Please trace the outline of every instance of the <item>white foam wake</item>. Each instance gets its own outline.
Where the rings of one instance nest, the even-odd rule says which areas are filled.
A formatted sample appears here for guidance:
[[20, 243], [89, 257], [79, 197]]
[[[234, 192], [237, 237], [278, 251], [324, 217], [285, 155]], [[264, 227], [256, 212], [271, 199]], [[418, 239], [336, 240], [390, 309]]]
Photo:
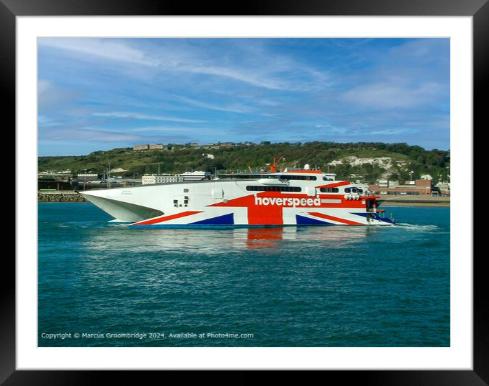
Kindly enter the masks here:
[[405, 228], [410, 230], [423, 231], [431, 231], [439, 229], [440, 228], [436, 225], [420, 225], [405, 223], [396, 223], [397, 226]]

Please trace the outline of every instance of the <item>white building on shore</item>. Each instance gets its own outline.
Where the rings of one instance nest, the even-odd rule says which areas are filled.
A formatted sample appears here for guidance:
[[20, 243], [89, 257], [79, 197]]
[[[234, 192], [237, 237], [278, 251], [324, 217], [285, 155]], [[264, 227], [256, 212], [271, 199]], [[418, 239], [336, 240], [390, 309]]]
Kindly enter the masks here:
[[147, 174], [142, 176], [142, 185], [158, 184], [167, 183], [177, 182], [192, 181], [197, 181], [206, 179], [210, 179], [210, 173], [202, 171], [195, 171], [193, 172], [187, 172], [180, 174]]

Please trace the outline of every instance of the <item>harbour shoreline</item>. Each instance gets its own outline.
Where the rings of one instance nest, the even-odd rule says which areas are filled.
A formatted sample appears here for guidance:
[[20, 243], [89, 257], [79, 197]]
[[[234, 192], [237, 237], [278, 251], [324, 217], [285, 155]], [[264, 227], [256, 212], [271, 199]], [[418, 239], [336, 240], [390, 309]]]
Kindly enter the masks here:
[[406, 207], [450, 207], [450, 197], [434, 196], [430, 196], [408, 195], [404, 196], [395, 195], [397, 196], [389, 195], [380, 195], [381, 207], [391, 207], [395, 206]]

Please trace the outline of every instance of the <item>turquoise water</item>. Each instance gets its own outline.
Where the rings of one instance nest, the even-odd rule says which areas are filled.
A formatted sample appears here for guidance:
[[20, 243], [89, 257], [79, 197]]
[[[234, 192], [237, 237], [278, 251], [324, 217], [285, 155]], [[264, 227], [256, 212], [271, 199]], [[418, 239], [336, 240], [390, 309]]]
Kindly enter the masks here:
[[39, 313], [38, 326], [39, 346], [407, 346], [450, 346], [450, 237], [450, 208], [388, 208], [400, 225], [393, 227], [297, 227], [253, 229], [193, 230], [179, 229], [130, 229], [125, 225], [109, 223], [110, 217], [90, 203], [39, 203]]

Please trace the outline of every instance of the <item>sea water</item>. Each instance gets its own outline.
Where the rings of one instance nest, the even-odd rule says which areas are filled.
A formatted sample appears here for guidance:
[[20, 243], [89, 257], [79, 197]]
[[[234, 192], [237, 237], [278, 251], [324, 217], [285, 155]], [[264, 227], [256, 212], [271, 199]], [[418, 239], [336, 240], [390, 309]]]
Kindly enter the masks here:
[[123, 224], [111, 223], [108, 215], [89, 203], [39, 203], [38, 306], [38, 346], [255, 346], [300, 347], [317, 346], [450, 346], [450, 208], [398, 207], [387, 208], [399, 225], [386, 227], [352, 226], [263, 228], [245, 229], [135, 229]]

